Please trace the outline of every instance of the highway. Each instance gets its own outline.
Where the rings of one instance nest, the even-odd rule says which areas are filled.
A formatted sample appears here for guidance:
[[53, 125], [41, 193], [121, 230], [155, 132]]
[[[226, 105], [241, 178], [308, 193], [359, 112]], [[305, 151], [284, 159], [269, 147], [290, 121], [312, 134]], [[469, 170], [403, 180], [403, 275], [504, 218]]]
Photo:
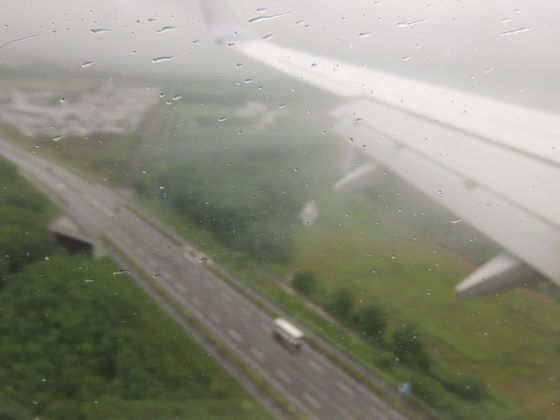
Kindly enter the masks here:
[[57, 194], [64, 203], [62, 210], [71, 217], [92, 237], [97, 238], [104, 234], [171, 295], [228, 349], [239, 357], [247, 366], [264, 379], [266, 383], [289, 402], [301, 416], [312, 419], [390, 419], [403, 420], [407, 418], [316, 351], [304, 344], [302, 352], [295, 356], [272, 339], [272, 318], [249, 301], [202, 264], [185, 259], [181, 247], [126, 208], [126, 199], [106, 185], [88, 182], [59, 166], [35, 155], [24, 151], [0, 138], [0, 153]]

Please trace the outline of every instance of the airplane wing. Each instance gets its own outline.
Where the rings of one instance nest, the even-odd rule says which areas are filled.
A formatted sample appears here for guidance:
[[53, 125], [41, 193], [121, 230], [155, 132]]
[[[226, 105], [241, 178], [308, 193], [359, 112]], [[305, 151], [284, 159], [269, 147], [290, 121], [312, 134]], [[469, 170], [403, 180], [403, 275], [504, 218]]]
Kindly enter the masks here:
[[276, 45], [253, 34], [235, 12], [230, 0], [206, 0], [201, 3], [209, 25], [217, 40], [258, 61], [310, 84], [344, 98], [343, 105], [333, 112], [336, 130], [346, 138], [352, 137], [354, 146], [369, 155], [371, 161], [347, 174], [334, 187], [339, 191], [355, 189], [356, 185], [371, 185], [385, 171], [389, 171], [410, 183], [502, 246], [505, 251], [479, 268], [457, 286], [456, 290], [460, 298], [469, 298], [495, 292], [527, 282], [532, 268], [560, 285], [560, 124], [558, 115], [493, 100], [354, 66]]

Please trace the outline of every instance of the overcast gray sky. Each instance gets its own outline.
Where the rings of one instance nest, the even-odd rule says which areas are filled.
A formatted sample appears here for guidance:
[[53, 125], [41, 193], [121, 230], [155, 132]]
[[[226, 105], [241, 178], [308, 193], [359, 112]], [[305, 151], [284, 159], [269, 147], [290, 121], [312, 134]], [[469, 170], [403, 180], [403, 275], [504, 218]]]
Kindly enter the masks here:
[[[560, 14], [559, 2], [520, 0], [483, 1], [363, 0], [305, 0], [265, 1], [238, 1], [244, 19], [290, 13], [275, 19], [263, 20], [252, 25], [260, 35], [276, 34], [271, 41], [350, 62], [462, 89], [552, 108], [559, 93], [558, 71], [560, 67], [560, 24], [554, 21]], [[279, 77], [275, 71], [264, 69], [227, 48], [213, 45], [197, 1], [98, 0], [94, 2], [68, 0], [47, 2], [21, 0], [0, 2], [0, 63], [17, 67], [22, 55], [57, 63], [80, 74], [101, 69], [136, 74], [163, 74], [183, 78], [201, 75], [231, 79]], [[175, 57], [171, 60], [152, 61], [161, 57]], [[234, 65], [240, 62], [244, 65], [240, 70]], [[83, 63], [94, 63], [83, 68]]]

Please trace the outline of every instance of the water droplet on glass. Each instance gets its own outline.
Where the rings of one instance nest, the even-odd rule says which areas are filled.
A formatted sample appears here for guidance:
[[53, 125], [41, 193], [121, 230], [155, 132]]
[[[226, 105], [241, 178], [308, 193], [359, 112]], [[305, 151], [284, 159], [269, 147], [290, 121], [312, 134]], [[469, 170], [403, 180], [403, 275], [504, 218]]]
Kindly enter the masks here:
[[236, 66], [236, 68], [240, 68], [244, 65], [241, 63], [237, 63]]
[[249, 84], [253, 82], [253, 79], [246, 79], [245, 78], [244, 83]]
[[281, 108], [281, 109], [286, 107], [286, 104], [281, 104], [280, 103], [279, 108]]
[[359, 122], [363, 121], [363, 118], [357, 118], [356, 117], [355, 122]]
[[37, 405], [38, 403], [37, 399], [36, 401], [35, 399], [33, 402], [34, 405]]
[[177, 57], [178, 56], [163, 56], [161, 57], [160, 57], [153, 59], [152, 60], [153, 63], [159, 63], [169, 61]]
[[108, 32], [110, 31], [107, 29], [91, 29], [90, 33], [91, 32], [93, 34], [98, 34]]
[[490, 73], [493, 69], [494, 68], [489, 68], [485, 70], [485, 72], [486, 74]]
[[159, 94], [160, 97], [165, 97], [166, 94], [162, 92], [162, 93]]
[[193, 44], [197, 44], [201, 41], [199, 40], [193, 40], [192, 44], [193, 42]]
[[220, 122], [226, 121], [227, 119], [227, 117], [221, 117], [217, 120]]
[[506, 23], [511, 21], [513, 19], [509, 18], [503, 18], [501, 21], [501, 23]]
[[126, 270], [119, 270], [112, 273], [115, 275], [126, 274], [128, 274], [128, 271]]
[[405, 56], [404, 58], [403, 56], [401, 60], [403, 61], [407, 61], [411, 59], [413, 57], [411, 56]]
[[502, 36], [506, 36], [513, 35], [525, 32], [531, 31], [534, 28], [532, 27], [522, 27], [524, 28], [519, 28], [514, 30], [503, 32], [499, 35]]
[[359, 34], [359, 38], [367, 38], [373, 36], [373, 33], [369, 32], [364, 32]]
[[93, 279], [88, 279], [84, 280], [84, 282], [89, 283], [89, 282], [93, 282], [95, 280]]
[[48, 380], [46, 378], [42, 378], [42, 382], [46, 382]]
[[162, 190], [166, 187], [163, 185], [162, 185], [158, 188], [161, 190]]
[[249, 23], [252, 24], [262, 21], [264, 21], [276, 19], [285, 16], [290, 15], [294, 12], [285, 12], [287, 13], [282, 13], [274, 15], [268, 16], [263, 16], [255, 18], [249, 20]]
[[54, 141], [59, 141], [61, 138], [62, 140], [62, 136], [60, 135], [58, 135], [54, 137], [53, 140]]
[[177, 26], [166, 26], [161, 29], [156, 31], [156, 33], [163, 33], [171, 31], [177, 28]]
[[274, 33], [267, 35], [262, 38], [264, 41], [268, 41], [274, 38], [278, 35], [277, 33]]
[[173, 100], [176, 101], [182, 98], [184, 96], [182, 95], [178, 94], [173, 96]]
[[65, 98], [61, 98], [60, 101], [62, 103], [64, 103], [66, 101]]
[[296, 22], [296, 25], [299, 26], [303, 25], [305, 22], [304, 20], [300, 20]]
[[91, 66], [96, 63], [94, 62], [96, 61], [87, 61], [89, 62], [84, 62], [81, 66], [82, 68], [86, 68]]
[[459, 223], [463, 221], [462, 219], [455, 219], [450, 222], [454, 224], [456, 223]]
[[424, 19], [423, 19], [411, 22], [400, 22], [395, 25], [399, 28], [415, 26], [416, 25], [427, 22], [429, 20], [426, 18]]

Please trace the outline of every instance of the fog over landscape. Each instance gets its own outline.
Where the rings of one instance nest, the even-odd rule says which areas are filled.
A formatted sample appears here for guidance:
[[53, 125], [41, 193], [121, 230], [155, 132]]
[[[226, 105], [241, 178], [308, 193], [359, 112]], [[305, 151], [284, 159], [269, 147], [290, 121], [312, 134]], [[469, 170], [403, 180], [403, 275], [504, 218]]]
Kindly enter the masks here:
[[[239, 1], [240, 13], [256, 33], [274, 42], [353, 63], [457, 89], [538, 107], [557, 110], [553, 100], [559, 88], [556, 74], [560, 59], [556, 52], [560, 33], [554, 20], [560, 11], [560, 4], [551, 2], [507, 1], [491, 2], [441, 2], [375, 1], [354, 0], [343, 2], [282, 1]], [[239, 81], [251, 78], [257, 83], [268, 79], [289, 80], [275, 71], [250, 62], [229, 49], [215, 45], [206, 27], [198, 2], [99, 1], [86, 6], [80, 2], [37, 3], [26, 0], [18, 2], [4, 2], [0, 7], [0, 66], [14, 70], [33, 63], [53, 64], [79, 77], [95, 76], [100, 71], [136, 77], [171, 77], [184, 84], [189, 77], [217, 77]]]

